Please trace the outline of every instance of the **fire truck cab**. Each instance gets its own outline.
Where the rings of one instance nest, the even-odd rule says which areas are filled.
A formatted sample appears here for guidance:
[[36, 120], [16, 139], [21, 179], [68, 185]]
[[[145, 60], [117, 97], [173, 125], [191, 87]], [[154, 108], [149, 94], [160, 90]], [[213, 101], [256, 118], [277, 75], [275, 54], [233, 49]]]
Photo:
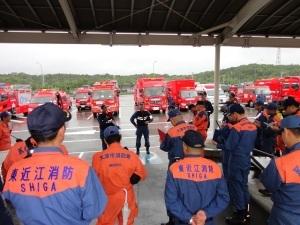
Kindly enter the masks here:
[[90, 109], [91, 107], [91, 98], [90, 100], [91, 94], [91, 89], [87, 87], [80, 87], [82, 88], [78, 88], [75, 93], [75, 100], [76, 106], [78, 111], [81, 111], [83, 109]]
[[199, 99], [198, 94], [196, 90], [196, 85], [195, 80], [191, 79], [181, 79], [179, 80], [174, 80], [167, 82], [167, 92], [169, 97], [173, 98], [173, 100], [176, 106], [180, 109], [188, 109], [189, 105], [194, 104], [196, 104]]
[[151, 111], [160, 111], [165, 112], [167, 107], [167, 102], [165, 90], [165, 81], [163, 77], [158, 77], [154, 78], [139, 78], [136, 82], [134, 89], [134, 97], [135, 105], [137, 105], [140, 103], [144, 103], [145, 109]]
[[10, 91], [9, 95], [11, 103], [11, 111], [13, 115], [20, 114], [22, 114], [26, 116], [28, 113], [28, 108], [31, 101], [32, 94], [32, 90], [30, 85], [24, 84], [14, 84], [16, 85], [12, 85]]
[[107, 106], [108, 112], [114, 113], [112, 114], [117, 115], [119, 114], [119, 96], [120, 92], [117, 81], [114, 80], [110, 81], [112, 80], [108, 81], [95, 82], [91, 89], [92, 90], [91, 97], [91, 108], [94, 118], [96, 118], [98, 113], [101, 113], [101, 107], [103, 104]]

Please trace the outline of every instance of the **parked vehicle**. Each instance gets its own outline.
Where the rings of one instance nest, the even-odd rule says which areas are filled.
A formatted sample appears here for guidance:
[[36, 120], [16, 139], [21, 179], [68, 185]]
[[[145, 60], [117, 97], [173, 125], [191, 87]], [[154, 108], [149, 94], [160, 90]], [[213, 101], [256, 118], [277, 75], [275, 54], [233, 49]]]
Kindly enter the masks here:
[[145, 109], [151, 111], [158, 111], [162, 110], [164, 112], [166, 111], [167, 105], [167, 100], [165, 90], [165, 83], [166, 85], [164, 78], [160, 77], [156, 78], [139, 78], [136, 82], [134, 89], [134, 97], [135, 105], [137, 105], [140, 103], [144, 103]]
[[11, 104], [11, 111], [13, 115], [20, 114], [22, 114], [26, 116], [28, 113], [28, 108], [31, 101], [32, 94], [32, 90], [30, 85], [24, 84], [15, 84], [17, 85], [12, 85], [10, 89], [9, 96]]
[[199, 97], [196, 90], [196, 85], [195, 80], [191, 79], [183, 79], [179, 80], [174, 80], [167, 82], [167, 87], [168, 95], [172, 97], [175, 104], [179, 109], [188, 109], [189, 105], [194, 104], [196, 104], [199, 99]]
[[253, 107], [255, 102], [256, 102], [258, 95], [264, 95], [265, 97], [265, 104], [272, 101], [271, 91], [269, 87], [267, 86], [262, 86], [248, 85], [241, 88], [238, 88], [238, 91], [236, 96], [238, 100], [241, 104], [245, 104], [246, 106]]
[[[197, 83], [197, 87], [196, 88], [198, 95], [202, 92], [206, 92], [207, 96], [207, 100], [209, 100], [213, 105], [214, 103], [214, 95], [215, 85], [212, 83], [203, 84]], [[219, 88], [219, 102], [220, 104], [224, 104], [227, 100], [228, 98], [223, 89], [221, 88]]]
[[75, 93], [75, 103], [78, 111], [81, 111], [83, 109], [91, 109], [91, 93], [92, 93], [90, 88], [88, 87], [80, 87], [82, 88], [78, 88]]
[[92, 90], [91, 101], [91, 108], [94, 118], [98, 117], [97, 116], [97, 113], [101, 113], [101, 105], [105, 104], [107, 106], [108, 112], [112, 112], [115, 116], [119, 114], [119, 96], [120, 92], [117, 81], [113, 80], [109, 80], [107, 81], [96, 82], [92, 87], [91, 90]]

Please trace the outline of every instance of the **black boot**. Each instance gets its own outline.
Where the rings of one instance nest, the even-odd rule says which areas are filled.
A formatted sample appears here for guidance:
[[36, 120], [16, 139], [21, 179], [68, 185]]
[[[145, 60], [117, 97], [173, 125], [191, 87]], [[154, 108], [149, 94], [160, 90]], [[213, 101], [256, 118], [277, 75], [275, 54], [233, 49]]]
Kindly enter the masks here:
[[250, 219], [250, 215], [248, 211], [249, 210], [239, 210], [235, 212], [234, 212], [232, 216], [228, 217], [225, 218], [226, 223], [230, 225], [240, 225], [249, 224]]
[[138, 147], [136, 150], [136, 154], [139, 155], [140, 155], [140, 151]]
[[146, 153], [149, 154], [150, 154], [150, 152], [149, 147], [146, 147]]

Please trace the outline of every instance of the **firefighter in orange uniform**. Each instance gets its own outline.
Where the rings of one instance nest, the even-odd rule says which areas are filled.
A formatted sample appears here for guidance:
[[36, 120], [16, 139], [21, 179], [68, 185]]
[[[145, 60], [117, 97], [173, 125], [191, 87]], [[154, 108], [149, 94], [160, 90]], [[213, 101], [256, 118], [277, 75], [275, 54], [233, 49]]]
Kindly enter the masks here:
[[1, 120], [0, 125], [0, 151], [4, 151], [10, 149], [11, 145], [11, 137], [10, 139], [11, 130], [9, 126], [9, 123], [11, 119], [11, 115], [7, 112], [2, 112], [0, 116]]
[[7, 173], [11, 165], [12, 165], [16, 162], [29, 156], [30, 156], [30, 150], [37, 146], [37, 143], [32, 139], [34, 138], [30, 137], [25, 141], [24, 141], [20, 139], [11, 147], [5, 159], [2, 164], [2, 171], [1, 169], [3, 179], [5, 183]]
[[203, 139], [203, 141], [204, 143], [207, 137], [207, 132], [209, 121], [208, 115], [206, 111], [205, 104], [205, 102], [203, 101], [198, 101], [196, 105], [197, 114], [194, 117], [193, 123], [197, 130], [201, 135]]
[[104, 137], [105, 141], [108, 145], [108, 148], [104, 151], [96, 153], [93, 157], [93, 166], [100, 180], [104, 187], [105, 191], [108, 196], [108, 203], [102, 216], [98, 218], [98, 222], [97, 225], [114, 225], [117, 220], [119, 225], [123, 224], [120, 218], [120, 214], [122, 218], [122, 210], [126, 201], [126, 192], [127, 194], [127, 201], [130, 212], [128, 216], [123, 213], [124, 219], [127, 219], [127, 224], [130, 225], [134, 224], [134, 220], [138, 214], [138, 210], [133, 185], [137, 183], [141, 180], [144, 180], [146, 176], [146, 171], [137, 155], [130, 151], [122, 147], [120, 143], [121, 137], [118, 126], [110, 126], [104, 130]]

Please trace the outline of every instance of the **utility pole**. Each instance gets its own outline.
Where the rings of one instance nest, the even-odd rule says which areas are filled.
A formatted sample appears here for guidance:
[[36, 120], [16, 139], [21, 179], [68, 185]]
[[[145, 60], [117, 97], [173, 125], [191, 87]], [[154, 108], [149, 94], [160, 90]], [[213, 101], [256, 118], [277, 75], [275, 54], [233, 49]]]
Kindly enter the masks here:
[[43, 71], [43, 67], [41, 63], [37, 62], [35, 63], [37, 64], [41, 67], [40, 68], [42, 79], [42, 86], [44, 89], [45, 80]]

